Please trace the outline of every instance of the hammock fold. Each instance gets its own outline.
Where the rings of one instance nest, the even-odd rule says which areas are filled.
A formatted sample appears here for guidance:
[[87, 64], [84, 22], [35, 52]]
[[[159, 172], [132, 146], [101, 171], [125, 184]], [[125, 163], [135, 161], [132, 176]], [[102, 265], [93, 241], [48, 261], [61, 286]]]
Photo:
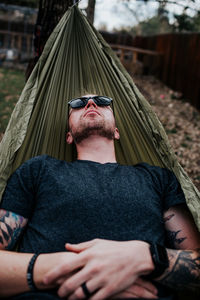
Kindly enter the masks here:
[[75, 97], [86, 94], [98, 94], [113, 97], [115, 119], [120, 132], [120, 140], [115, 143], [117, 159], [118, 163], [131, 165], [141, 162], [145, 162], [170, 169], [174, 172], [181, 185], [187, 200], [187, 204], [200, 231], [200, 194], [178, 162], [176, 157], [169, 143], [165, 132], [160, 122], [150, 106], [134, 84], [132, 79], [110, 47], [75, 5], [66, 12], [48, 40], [42, 54], [29, 79], [12, 114], [11, 118], [0, 146], [0, 198], [3, 193], [8, 179], [14, 170], [29, 158], [43, 154], [47, 154], [56, 158], [71, 161], [76, 158], [76, 151], [74, 146], [67, 145], [65, 139], [67, 128], [68, 109], [67, 101]]

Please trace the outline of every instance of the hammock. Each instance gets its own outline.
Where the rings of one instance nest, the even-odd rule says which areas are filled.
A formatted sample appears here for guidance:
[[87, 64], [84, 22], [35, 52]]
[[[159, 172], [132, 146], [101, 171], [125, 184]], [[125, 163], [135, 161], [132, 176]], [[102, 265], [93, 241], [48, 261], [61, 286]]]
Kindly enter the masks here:
[[114, 100], [114, 109], [117, 126], [120, 132], [120, 140], [115, 143], [118, 163], [132, 165], [143, 161], [150, 164], [168, 168], [173, 171], [181, 184], [190, 210], [199, 229], [200, 229], [200, 194], [178, 162], [176, 157], [170, 146], [163, 127], [147, 102], [134, 84], [131, 78], [107, 43], [103, 39], [101, 35], [89, 24], [86, 18], [75, 5], [66, 12], [47, 42], [43, 52], [28, 81], [14, 110], [0, 146], [0, 197], [2, 196], [8, 178], [16, 168], [29, 158], [43, 154], [47, 154], [56, 158], [71, 161], [76, 158], [76, 151], [74, 146], [67, 145], [65, 141], [65, 134], [67, 130], [67, 120], [68, 112], [67, 101], [78, 96], [90, 93], [111, 96]]

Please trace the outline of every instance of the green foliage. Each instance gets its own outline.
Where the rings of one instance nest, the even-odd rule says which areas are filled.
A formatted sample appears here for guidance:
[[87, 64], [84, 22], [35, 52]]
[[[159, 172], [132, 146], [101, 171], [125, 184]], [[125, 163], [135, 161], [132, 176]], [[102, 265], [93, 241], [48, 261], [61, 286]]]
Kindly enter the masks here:
[[20, 95], [25, 83], [24, 76], [24, 72], [20, 71], [12, 70], [8, 69], [0, 68], [0, 133], [4, 132], [5, 130], [15, 105]]
[[158, 34], [167, 33], [172, 32], [173, 29], [171, 25], [170, 25], [167, 17], [163, 17], [161, 18], [158, 16], [154, 16], [154, 17], [139, 23], [139, 24], [131, 29], [131, 32], [135, 35], [141, 35], [146, 36]]
[[193, 17], [192, 22], [193, 20], [193, 31], [198, 32], [200, 32], [200, 12], [199, 12]]
[[[183, 2], [176, 0], [138, 0], [138, 2], [155, 2], [159, 3], [156, 15], [148, 19], [141, 22], [134, 27], [128, 30], [134, 35], [144, 35], [144, 36], [175, 32], [200, 32], [200, 13], [198, 3], [199, 0], [190, 0]], [[166, 5], [170, 3], [178, 7], [182, 10], [182, 14], [174, 14], [174, 20], [173, 24], [170, 24], [172, 20], [171, 19], [169, 24], [169, 18], [170, 14], [169, 7]], [[136, 20], [139, 20], [140, 11], [135, 11], [131, 5], [132, 2], [129, 0], [121, 0], [126, 4], [126, 8], [132, 13]], [[195, 12], [194, 16], [189, 15], [189, 11]], [[174, 13], [171, 11], [172, 15]]]
[[184, 14], [179, 15], [175, 15], [175, 21], [173, 24], [169, 24], [169, 21], [167, 16], [160, 17], [158, 15], [146, 20], [141, 22], [137, 25], [129, 30], [133, 35], [140, 35], [147, 36], [166, 33], [177, 32], [200, 32], [200, 14], [199, 12], [193, 17], [189, 16], [184, 13]]
[[176, 29], [180, 32], [187, 31], [194, 31], [194, 24], [192, 18], [184, 13], [180, 15], [176, 15], [176, 13], [174, 16], [176, 20], [175, 25], [174, 25]]
[[200, 12], [199, 12], [193, 17], [191, 17], [187, 15], [184, 13], [180, 15], [175, 15], [176, 22], [174, 23], [174, 27], [176, 31], [181, 32], [200, 32]]

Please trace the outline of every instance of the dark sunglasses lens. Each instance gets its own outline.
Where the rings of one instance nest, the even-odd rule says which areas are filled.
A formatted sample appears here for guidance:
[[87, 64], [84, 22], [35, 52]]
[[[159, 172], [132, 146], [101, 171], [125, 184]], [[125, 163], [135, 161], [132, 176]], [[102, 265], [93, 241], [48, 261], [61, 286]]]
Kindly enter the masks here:
[[111, 103], [112, 99], [107, 97], [99, 96], [100, 97], [96, 97], [95, 101], [97, 105], [102, 106], [109, 106]]
[[76, 99], [75, 99], [70, 102], [69, 101], [69, 105], [73, 108], [77, 108], [84, 107], [86, 105], [85, 101], [81, 100], [83, 99], [78, 98]]
[[99, 106], [109, 106], [111, 104], [112, 100], [112, 99], [107, 97], [101, 96], [96, 96], [94, 97], [88, 98], [84, 97], [71, 100], [69, 103], [69, 104], [71, 107], [72, 108], [79, 108], [83, 107], [87, 105], [89, 99], [93, 99], [94, 102]]

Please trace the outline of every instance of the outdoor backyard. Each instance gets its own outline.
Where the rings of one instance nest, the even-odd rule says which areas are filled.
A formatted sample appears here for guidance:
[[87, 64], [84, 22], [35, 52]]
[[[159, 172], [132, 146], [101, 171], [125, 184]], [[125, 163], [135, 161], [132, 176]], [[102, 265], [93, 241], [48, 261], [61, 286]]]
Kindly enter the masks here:
[[[200, 201], [200, 9], [200, 0], [12, 0], [0, 0], [0, 203], [0, 298], [27, 299], [153, 299], [200, 300]], [[165, 134], [152, 110], [156, 114], [166, 133], [169, 143], [165, 140]], [[193, 185], [178, 164], [177, 160], [191, 180]], [[149, 105], [145, 105], [144, 97]], [[172, 148], [177, 158], [171, 152]]]
[[[196, 109], [185, 99], [178, 100], [174, 99], [176, 96], [173, 91], [153, 76], [134, 76], [133, 80], [143, 94], [152, 106], [158, 116], [164, 127], [168, 136], [170, 142], [177, 156], [179, 161], [185, 170], [189, 175], [196, 186], [200, 191], [200, 175], [199, 171], [200, 165], [200, 145], [199, 141], [200, 131], [200, 112]], [[25, 83], [24, 71], [20, 71], [3, 68], [0, 68], [0, 139], [1, 141], [12, 111], [19, 97]]]

